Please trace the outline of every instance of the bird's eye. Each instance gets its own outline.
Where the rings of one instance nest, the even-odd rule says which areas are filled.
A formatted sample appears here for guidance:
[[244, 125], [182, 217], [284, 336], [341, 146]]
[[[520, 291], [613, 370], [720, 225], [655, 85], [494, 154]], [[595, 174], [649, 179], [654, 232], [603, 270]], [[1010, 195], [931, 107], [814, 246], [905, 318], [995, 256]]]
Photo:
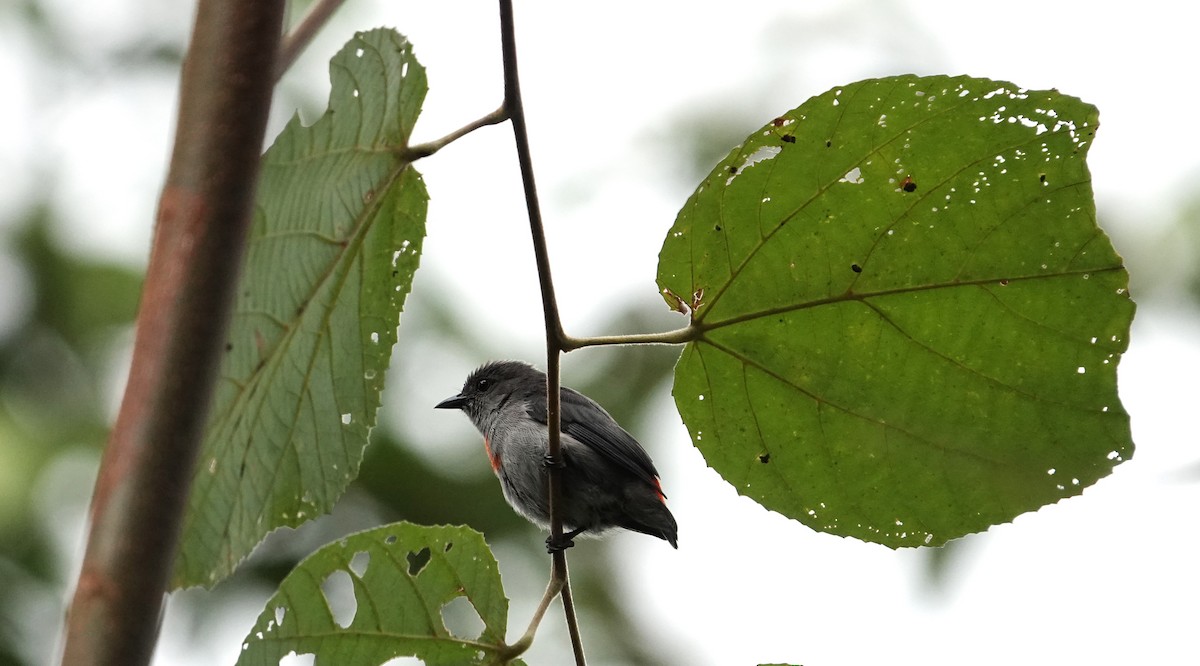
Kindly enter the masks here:
[[481, 392], [485, 392], [491, 387], [492, 383], [491, 379], [484, 378], [478, 380], [476, 384], [477, 391]]

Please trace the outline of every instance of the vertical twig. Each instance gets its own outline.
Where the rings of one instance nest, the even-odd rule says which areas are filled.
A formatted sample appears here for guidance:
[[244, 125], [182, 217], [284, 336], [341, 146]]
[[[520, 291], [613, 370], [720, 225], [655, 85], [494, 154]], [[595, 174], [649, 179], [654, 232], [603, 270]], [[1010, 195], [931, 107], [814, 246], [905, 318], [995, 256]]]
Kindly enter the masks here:
[[182, 518], [212, 394], [254, 198], [261, 149], [271, 96], [284, 7], [283, 1], [200, 0], [191, 42], [182, 70], [179, 113], [174, 151], [159, 205], [153, 243], [138, 319], [133, 359], [123, 402], [102, 461], [91, 509], [91, 523], [85, 557], [66, 625], [63, 664], [132, 666], [149, 663], [156, 642], [160, 611], [174, 562]]
[[[562, 523], [560, 514], [561, 494], [561, 468], [556, 463], [561, 459], [560, 397], [560, 360], [565, 337], [560, 320], [549, 261], [549, 257], [534, 177], [519, 82], [512, 0], [500, 0], [502, 51], [504, 74], [505, 108], [512, 123], [525, 196], [542, 297], [545, 323], [547, 355], [547, 408], [549, 480], [549, 508], [552, 540], [557, 541], [562, 537]], [[576, 662], [580, 666], [586, 664], [574, 605], [571, 597], [565, 552], [560, 550], [553, 554], [552, 576], [562, 583], [561, 595]]]
[[586, 661], [573, 601], [573, 594], [569, 584], [565, 558], [562, 562], [562, 575], [563, 585], [561, 593], [567, 625], [572, 642], [572, 647], [577, 666], [584, 666]]

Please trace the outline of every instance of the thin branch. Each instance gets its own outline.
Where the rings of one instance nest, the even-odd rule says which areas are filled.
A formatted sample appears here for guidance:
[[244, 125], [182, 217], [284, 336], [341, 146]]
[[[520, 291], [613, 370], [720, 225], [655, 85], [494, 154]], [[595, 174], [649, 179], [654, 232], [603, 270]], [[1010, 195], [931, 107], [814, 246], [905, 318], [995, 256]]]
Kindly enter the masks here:
[[275, 66], [275, 80], [278, 81], [294, 63], [301, 53], [338, 8], [343, 4], [345, 0], [317, 0], [310, 7], [308, 12], [284, 39], [279, 51]]
[[562, 597], [566, 623], [571, 639], [573, 651], [576, 663], [582, 666], [586, 661], [571, 589], [564, 559], [562, 563], [561, 575], [563, 580]]
[[150, 662], [156, 640], [162, 604], [175, 559], [182, 521], [215, 382], [253, 206], [261, 151], [274, 81], [272, 76], [282, 27], [284, 1], [199, 0], [189, 49], [182, 68], [177, 127], [171, 162], [158, 207], [154, 237], [137, 320], [133, 356], [124, 398], [100, 466], [91, 508], [88, 543], [66, 624], [63, 663], [74, 665], [136, 666]]
[[[550, 269], [549, 256], [535, 183], [518, 73], [512, 0], [500, 0], [500, 18], [504, 74], [505, 106], [512, 124], [522, 179], [543, 304], [547, 353], [547, 408], [549, 483], [549, 513], [551, 528], [551, 540], [557, 542], [562, 538], [561, 490], [560, 361], [565, 335], [561, 323]], [[585, 660], [569, 584], [565, 552], [559, 549], [552, 556], [552, 578], [561, 581], [564, 611], [570, 632], [577, 666], [585, 666]]]
[[401, 152], [401, 156], [407, 161], [415, 161], [432, 155], [451, 143], [480, 128], [501, 123], [509, 118], [507, 110], [503, 105], [494, 111], [438, 139], [428, 142], [405, 147]]
[[[519, 82], [512, 8], [512, 0], [500, 0], [501, 16], [502, 48], [504, 67], [505, 103], [513, 128], [529, 218], [533, 245], [541, 289], [550, 356], [557, 356], [564, 333], [561, 325], [549, 261], [549, 257], [531, 159], [526, 122]], [[550, 399], [557, 404], [557, 396], [551, 391]], [[552, 376], [551, 380], [556, 381], [558, 376]]]
[[542, 599], [538, 606], [524, 635], [500, 655], [502, 659], [509, 660], [524, 653], [530, 647], [542, 619], [552, 600], [560, 593], [564, 586], [564, 582], [556, 577], [552, 577], [548, 584]]

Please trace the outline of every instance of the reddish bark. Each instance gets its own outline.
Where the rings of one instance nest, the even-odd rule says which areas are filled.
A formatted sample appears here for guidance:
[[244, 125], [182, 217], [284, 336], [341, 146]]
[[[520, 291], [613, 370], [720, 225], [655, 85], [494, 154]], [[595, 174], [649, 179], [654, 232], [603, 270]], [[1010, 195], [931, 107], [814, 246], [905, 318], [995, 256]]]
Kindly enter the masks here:
[[150, 261], [143, 291], [129, 381], [101, 466], [92, 506], [87, 551], [68, 618], [63, 664], [125, 665], [148, 664], [153, 653], [161, 606], [173, 569], [180, 527], [219, 363], [234, 288], [252, 212], [259, 159], [275, 75], [274, 64], [282, 27], [283, 1], [201, 0], [181, 80], [180, 111], [172, 162], [160, 201]]

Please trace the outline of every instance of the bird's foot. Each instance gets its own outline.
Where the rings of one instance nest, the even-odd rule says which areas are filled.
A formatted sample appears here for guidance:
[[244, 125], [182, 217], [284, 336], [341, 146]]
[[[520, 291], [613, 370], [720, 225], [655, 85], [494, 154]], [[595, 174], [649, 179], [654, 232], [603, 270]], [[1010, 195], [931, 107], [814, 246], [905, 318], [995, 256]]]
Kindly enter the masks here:
[[547, 552], [553, 554], [563, 551], [574, 546], [573, 538], [583, 532], [587, 528], [580, 528], [573, 531], [562, 533], [557, 540], [553, 535], [546, 538]]
[[548, 537], [546, 540], [547, 553], [551, 554], [561, 552], [575, 545], [573, 540], [564, 534], [556, 541], [553, 536]]

